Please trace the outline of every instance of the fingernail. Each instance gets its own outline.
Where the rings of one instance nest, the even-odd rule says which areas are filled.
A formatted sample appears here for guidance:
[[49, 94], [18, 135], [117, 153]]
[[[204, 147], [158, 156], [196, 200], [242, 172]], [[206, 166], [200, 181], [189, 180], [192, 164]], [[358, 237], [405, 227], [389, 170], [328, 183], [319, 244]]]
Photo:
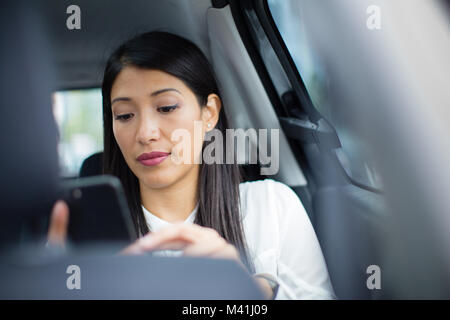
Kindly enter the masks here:
[[63, 206], [63, 202], [62, 200], [58, 200], [55, 204], [54, 208], [56, 213], [59, 214], [60, 214], [61, 211], [62, 213]]

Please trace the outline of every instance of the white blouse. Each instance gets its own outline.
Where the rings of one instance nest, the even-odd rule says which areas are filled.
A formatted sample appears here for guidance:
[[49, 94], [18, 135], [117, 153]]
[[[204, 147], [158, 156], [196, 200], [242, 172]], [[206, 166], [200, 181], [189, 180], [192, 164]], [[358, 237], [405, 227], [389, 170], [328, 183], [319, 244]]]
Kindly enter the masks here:
[[[241, 210], [243, 217], [243, 227], [250, 255], [255, 267], [256, 274], [262, 274], [277, 282], [279, 286], [275, 299], [336, 299], [331, 283], [323, 255], [314, 230], [307, 214], [300, 200], [292, 189], [282, 183], [269, 179], [259, 181], [240, 183]], [[142, 207], [149, 229], [156, 231], [171, 224], [161, 219]], [[184, 223], [193, 223], [198, 206], [191, 213]], [[167, 251], [160, 254], [176, 256], [182, 252]]]

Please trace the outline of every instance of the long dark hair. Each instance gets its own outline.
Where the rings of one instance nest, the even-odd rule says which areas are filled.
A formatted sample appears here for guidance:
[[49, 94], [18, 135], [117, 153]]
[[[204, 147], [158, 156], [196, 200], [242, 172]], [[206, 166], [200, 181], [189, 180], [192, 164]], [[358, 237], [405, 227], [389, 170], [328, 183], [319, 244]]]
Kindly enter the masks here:
[[[129, 40], [116, 49], [109, 58], [106, 65], [102, 88], [103, 101], [104, 145], [103, 170], [105, 174], [113, 174], [121, 180], [127, 197], [135, 228], [137, 233], [145, 234], [149, 232], [142, 209], [138, 179], [128, 167], [114, 137], [112, 129], [111, 90], [113, 83], [122, 69], [127, 66], [134, 66], [139, 68], [159, 70], [172, 75], [183, 81], [194, 93], [201, 107], [206, 106], [208, 94], [214, 93], [221, 97], [212, 68], [207, 59], [197, 46], [184, 38], [168, 33], [155, 31], [141, 34]], [[236, 163], [230, 164], [205, 164], [203, 160], [200, 168], [198, 189], [199, 199], [198, 209], [194, 223], [215, 229], [222, 237], [237, 248], [243, 262], [252, 273], [254, 269], [246, 244], [240, 212], [239, 187], [241, 176], [239, 167]], [[219, 112], [219, 119], [216, 127], [225, 137], [225, 130], [229, 128], [224, 106]], [[203, 150], [210, 142], [204, 141]]]

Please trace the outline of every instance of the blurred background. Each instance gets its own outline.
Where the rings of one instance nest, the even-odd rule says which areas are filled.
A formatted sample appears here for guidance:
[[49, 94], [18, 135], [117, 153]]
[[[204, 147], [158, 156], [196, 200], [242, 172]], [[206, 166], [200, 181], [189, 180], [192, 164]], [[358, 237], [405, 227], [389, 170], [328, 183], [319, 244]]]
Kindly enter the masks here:
[[77, 176], [80, 170], [83, 160], [95, 153], [103, 150], [102, 104], [101, 89], [85, 89], [83, 90], [78, 90], [56, 91], [53, 95], [53, 112], [59, 131], [58, 155], [59, 155], [60, 172], [62, 176], [71, 177]]

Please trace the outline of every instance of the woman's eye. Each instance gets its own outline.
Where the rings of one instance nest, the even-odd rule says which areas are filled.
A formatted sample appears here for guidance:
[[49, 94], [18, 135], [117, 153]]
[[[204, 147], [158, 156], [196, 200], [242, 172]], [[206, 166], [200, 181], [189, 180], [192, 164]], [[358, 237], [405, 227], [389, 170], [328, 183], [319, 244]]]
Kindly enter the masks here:
[[178, 106], [179, 105], [175, 105], [171, 106], [167, 106], [159, 107], [157, 108], [158, 112], [165, 113], [169, 113], [175, 110]]
[[133, 114], [124, 114], [120, 115], [116, 115], [115, 117], [115, 120], [124, 121], [126, 121], [132, 118]]

